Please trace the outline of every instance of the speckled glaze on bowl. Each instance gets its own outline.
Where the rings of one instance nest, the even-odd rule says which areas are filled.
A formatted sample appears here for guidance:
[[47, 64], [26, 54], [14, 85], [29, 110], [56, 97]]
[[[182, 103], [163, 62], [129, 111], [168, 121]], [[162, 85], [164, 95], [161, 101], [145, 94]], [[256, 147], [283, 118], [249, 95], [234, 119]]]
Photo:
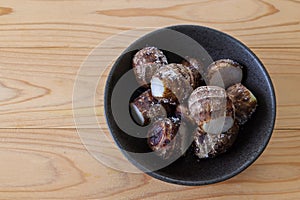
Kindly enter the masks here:
[[[153, 177], [171, 183], [186, 185], [203, 185], [210, 184], [226, 180], [240, 173], [248, 167], [259, 157], [266, 147], [271, 137], [275, 122], [276, 112], [276, 105], [274, 89], [270, 78], [266, 70], [260, 61], [249, 48], [237, 40], [230, 36], [219, 31], [205, 27], [190, 25], [178, 25], [165, 28], [174, 30], [189, 36], [202, 45], [214, 60], [225, 58], [229, 58], [235, 60], [244, 66], [244, 70], [246, 74], [243, 79], [243, 84], [247, 86], [254, 94], [258, 100], [258, 106], [256, 111], [248, 122], [241, 129], [237, 140], [229, 151], [212, 159], [198, 160], [189, 150], [186, 156], [180, 158], [168, 166], [156, 171], [146, 173]], [[116, 83], [124, 73], [131, 69], [131, 59], [136, 51], [130, 51], [120, 56], [112, 68], [106, 83], [104, 102], [106, 119], [112, 135], [116, 143], [128, 159], [135, 165], [142, 170], [148, 169], [148, 162], [129, 155], [125, 151], [140, 152], [146, 152], [148, 148], [145, 139], [135, 138], [125, 133], [118, 127], [112, 114], [111, 103], [112, 92]], [[157, 41], [159, 34], [159, 29], [139, 39], [130, 46], [129, 49], [139, 49], [147, 45], [152, 45], [151, 41]], [[172, 63], [180, 61], [171, 55], [167, 55]], [[136, 84], [134, 81], [127, 84]], [[128, 110], [128, 103], [126, 108], [122, 110]], [[126, 92], [126, 86], [124, 86], [124, 92]], [[132, 120], [128, 114], [128, 120]]]

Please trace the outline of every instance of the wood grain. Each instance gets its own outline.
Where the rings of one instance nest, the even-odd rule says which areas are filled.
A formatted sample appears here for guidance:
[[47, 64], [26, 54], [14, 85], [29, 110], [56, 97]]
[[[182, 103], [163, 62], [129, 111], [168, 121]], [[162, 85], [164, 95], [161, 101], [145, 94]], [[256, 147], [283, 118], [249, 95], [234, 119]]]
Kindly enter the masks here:
[[207, 186], [197, 187], [188, 187], [169, 184], [156, 180], [144, 174], [130, 174], [116, 171], [105, 166], [91, 157], [79, 140], [74, 129], [22, 129], [18, 130], [6, 129], [0, 129], [0, 141], [0, 199], [14, 198], [37, 199], [43, 198], [54, 199], [134, 199], [160, 199], [166, 196], [170, 199], [220, 199], [224, 198], [241, 199], [265, 198], [282, 199], [296, 199], [300, 194], [300, 157], [298, 153], [300, 149], [299, 143], [300, 139], [299, 131], [275, 131], [269, 146], [260, 158], [250, 167], [239, 175], [225, 182]]
[[[300, 66], [299, 62], [300, 48], [300, 0], [205, 0], [201, 1], [193, 0], [139, 1], [127, 0], [103, 1], [93, 0], [1, 0], [0, 5], [0, 190], [0, 199], [99, 199], [103, 200], [120, 199], [181, 199], [185, 200], [198, 199], [300, 199], [300, 193], [300, 142], [300, 106], [299, 102]], [[158, 28], [175, 24], [193, 24], [206, 26], [223, 31], [239, 39], [253, 50], [262, 61], [270, 74], [275, 87], [278, 109], [275, 131], [267, 148], [260, 158], [244, 172], [226, 182], [200, 187], [187, 187], [169, 184], [154, 179], [144, 174], [135, 174], [117, 171], [106, 166], [95, 159], [84, 147], [75, 127], [87, 128], [79, 130], [90, 143], [92, 152], [106, 161], [117, 163], [121, 166], [129, 164], [113, 144], [103, 116], [103, 89], [110, 67], [116, 56], [145, 30], [125, 34], [123, 39], [112, 41], [117, 47], [104, 53], [99, 51], [92, 58], [90, 69], [83, 77], [93, 79], [99, 78], [96, 74], [97, 70], [106, 68], [95, 91], [95, 105], [78, 107], [74, 110], [80, 113], [80, 123], [75, 126], [72, 107], [72, 95], [77, 72], [86, 58], [96, 46], [125, 31], [151, 27]], [[92, 133], [98, 133], [97, 124], [91, 122], [95, 112], [99, 123], [109, 140], [97, 140]], [[80, 104], [92, 96], [84, 95], [74, 101]], [[94, 86], [79, 78], [83, 85], [90, 89]]]
[[51, 1], [27, 0], [23, 1], [15, 0], [1, 1], [0, 8], [1, 6], [0, 37], [0, 47], [95, 47], [101, 41], [123, 30], [145, 27], [157, 27], [168, 26], [174, 24], [195, 24], [209, 26], [226, 32], [236, 37], [244, 42], [251, 47], [300, 47], [300, 18], [299, 13], [300, 5], [298, 1], [286, 0], [272, 0], [268, 1], [258, 0], [247, 0], [243, 1], [227, 0], [209, 0], [201, 1], [193, 0], [181, 1], [177, 0], [173, 1], [162, 1], [158, 0], [148, 1], [126, 1], [122, 0], [110, 1], [105, 1], [89, 0], [87, 4], [86, 1]]
[[[64, 128], [75, 128], [72, 107], [72, 98], [74, 83], [78, 69], [91, 50], [88, 48], [22, 48], [15, 49], [7, 48], [0, 48], [0, 67], [1, 71], [0, 80], [0, 91], [3, 95], [0, 96], [0, 127], [5, 128], [45, 128], [49, 127]], [[276, 128], [300, 128], [299, 120], [300, 114], [299, 93], [294, 91], [298, 91], [298, 86], [300, 83], [300, 78], [299, 49], [262, 49], [258, 48], [253, 50], [263, 62], [270, 74], [275, 87], [277, 99], [278, 109]], [[107, 68], [101, 78], [96, 96], [98, 100], [96, 102], [96, 113], [101, 124], [105, 123], [103, 116], [103, 88], [110, 68]], [[85, 112], [82, 116], [87, 119], [94, 116], [93, 106], [89, 112], [86, 107], [78, 108]], [[102, 58], [110, 55], [110, 54], [96, 56], [95, 61], [101, 67]], [[80, 124], [84, 127], [89, 128], [95, 128], [95, 124], [90, 124], [88, 122]], [[95, 76], [91, 70], [91, 77]], [[82, 97], [83, 100], [89, 97]], [[124, 49], [119, 49], [120, 52]]]

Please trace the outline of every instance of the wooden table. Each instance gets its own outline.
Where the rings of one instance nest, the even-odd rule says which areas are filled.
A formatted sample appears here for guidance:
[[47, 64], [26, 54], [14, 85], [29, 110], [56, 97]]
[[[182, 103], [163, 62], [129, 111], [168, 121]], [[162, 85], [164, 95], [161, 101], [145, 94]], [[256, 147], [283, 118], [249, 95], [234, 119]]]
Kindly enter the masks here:
[[[1, 0], [0, 5], [0, 150], [0, 199], [164, 199], [300, 199], [300, 106], [299, 102], [300, 66], [300, 0], [207, 0], [167, 1], [153, 0], [149, 1], [119, 0], [114, 1], [80, 0]], [[134, 174], [117, 171], [103, 165], [87, 152], [77, 133], [73, 117], [72, 102], [73, 88], [77, 72], [87, 55], [100, 43], [110, 37], [123, 31], [146, 27], [161, 27], [175, 24], [195, 24], [207, 26], [223, 31], [237, 38], [250, 47], [262, 61], [270, 74], [276, 90], [278, 112], [275, 129], [271, 141], [262, 156], [249, 168], [237, 176], [225, 182], [206, 186], [196, 187], [179, 186], [162, 182], [143, 174]], [[103, 75], [100, 86], [97, 90], [100, 100], [96, 102], [96, 113], [101, 125], [106, 126], [103, 114], [103, 87], [109, 68]], [[96, 127], [85, 124], [83, 128], [97, 131]], [[82, 107], [78, 109], [83, 113], [89, 108]]]

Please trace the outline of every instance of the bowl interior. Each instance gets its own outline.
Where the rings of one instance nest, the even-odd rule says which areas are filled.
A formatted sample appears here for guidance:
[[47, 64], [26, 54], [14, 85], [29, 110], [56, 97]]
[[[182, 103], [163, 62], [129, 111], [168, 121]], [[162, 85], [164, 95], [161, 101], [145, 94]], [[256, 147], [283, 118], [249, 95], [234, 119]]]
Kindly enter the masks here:
[[[214, 60], [225, 58], [229, 58], [235, 60], [244, 66], [244, 77], [242, 83], [251, 90], [258, 100], [258, 106], [256, 111], [251, 118], [240, 130], [237, 140], [229, 151], [212, 159], [198, 160], [189, 149], [186, 156], [180, 158], [168, 166], [158, 170], [146, 173], [156, 178], [173, 183], [188, 185], [200, 185], [213, 183], [225, 180], [241, 172], [255, 161], [263, 151], [267, 144], [271, 136], [274, 125], [276, 110], [274, 90], [270, 79], [264, 67], [257, 57], [244, 45], [232, 37], [218, 31], [204, 27], [188, 25], [179, 25], [170, 27], [153, 32], [139, 39], [135, 42], [118, 58], [113, 67], [107, 80], [105, 95], [105, 111], [106, 117], [111, 133], [119, 147], [132, 163], [143, 170], [150, 168], [156, 163], [152, 161], [146, 160], [139, 156], [128, 155], [126, 151], [141, 153], [150, 151], [144, 138], [139, 138], [131, 136], [128, 132], [138, 132], [138, 135], [143, 136], [147, 130], [147, 127], [138, 129], [131, 117], [129, 113], [129, 101], [132, 95], [138, 95], [139, 91], [133, 94], [133, 91], [138, 87], [131, 69], [133, 55], [140, 49], [146, 46], [155, 46], [162, 49], [161, 44], [161, 36], [164, 30], [169, 29], [177, 31], [188, 36], [201, 45]], [[164, 52], [168, 58], [169, 63], [182, 61], [182, 57], [165, 50]], [[188, 52], [180, 54], [188, 56], [201, 58], [201, 55], [195, 55], [196, 49], [192, 45]], [[125, 73], [127, 78], [123, 80], [123, 84], [118, 84], [119, 89], [115, 90], [117, 84], [122, 78]], [[112, 113], [112, 104], [118, 107], [118, 114]], [[207, 66], [211, 62], [208, 58], [203, 60]], [[126, 130], [121, 127], [126, 124]], [[163, 41], [167, 43], [173, 41]]]

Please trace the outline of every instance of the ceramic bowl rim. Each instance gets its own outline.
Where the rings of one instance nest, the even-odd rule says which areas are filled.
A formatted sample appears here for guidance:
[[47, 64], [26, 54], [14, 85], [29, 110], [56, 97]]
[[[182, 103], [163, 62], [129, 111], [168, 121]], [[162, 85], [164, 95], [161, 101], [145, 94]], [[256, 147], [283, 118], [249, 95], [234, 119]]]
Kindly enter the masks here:
[[[186, 24], [179, 24], [181, 25], [176, 25], [164, 27], [158, 29], [148, 33], [135, 41], [132, 44], [140, 40], [145, 37], [163, 29], [172, 29], [178, 27], [202, 29], [210, 31], [228, 38], [228, 39], [233, 41], [236, 45], [239, 45], [249, 53], [255, 60], [258, 64], [258, 66], [262, 71], [268, 85], [267, 86], [271, 91], [270, 95], [272, 102], [270, 102], [272, 111], [272, 121], [270, 121], [271, 125], [269, 130], [261, 145], [261, 147], [256, 155], [250, 158], [234, 171], [217, 178], [208, 180], [195, 181], [191, 181], [179, 180], [164, 176], [157, 173], [155, 171], [151, 172], [144, 172], [147, 174], [159, 180], [167, 182], [181, 185], [194, 186], [206, 185], [221, 182], [229, 179], [237, 175], [246, 169], [256, 161], [265, 150], [271, 138], [274, 129], [276, 117], [276, 97], [274, 87], [272, 83], [271, 79], [266, 69], [263, 64], [257, 56], [245, 45], [241, 42], [235, 38], [225, 33], [218, 30], [203, 26]], [[104, 109], [105, 119], [107, 124], [109, 128], [110, 133], [118, 147], [129, 161], [138, 168], [143, 171], [147, 171], [147, 169], [134, 159], [130, 157], [128, 153], [122, 149], [122, 146], [115, 136], [114, 137], [115, 133], [113, 133], [111, 124], [108, 118], [108, 99], [109, 85], [111, 81], [112, 77], [118, 66], [116, 63], [118, 63], [120, 58], [123, 54], [123, 52], [115, 62], [110, 70], [108, 77], [107, 77], [104, 94]]]

